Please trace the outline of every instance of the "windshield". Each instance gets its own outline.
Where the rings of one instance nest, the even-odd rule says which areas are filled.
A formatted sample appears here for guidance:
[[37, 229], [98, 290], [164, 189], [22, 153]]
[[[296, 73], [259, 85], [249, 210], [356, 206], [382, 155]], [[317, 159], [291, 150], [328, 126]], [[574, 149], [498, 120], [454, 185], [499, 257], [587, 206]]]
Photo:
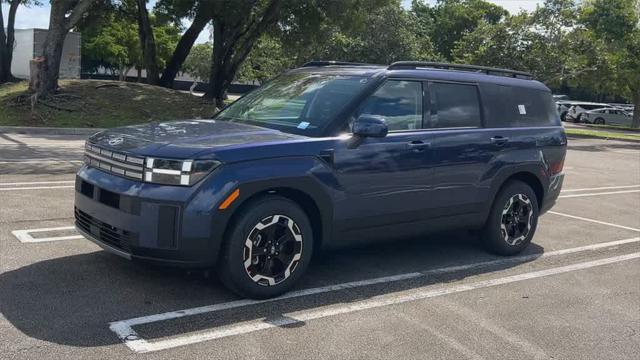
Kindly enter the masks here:
[[357, 76], [332, 75], [305, 73], [294, 73], [282, 75], [243, 97], [219, 113], [216, 119], [248, 123], [303, 135], [316, 136], [368, 83], [368, 78]]

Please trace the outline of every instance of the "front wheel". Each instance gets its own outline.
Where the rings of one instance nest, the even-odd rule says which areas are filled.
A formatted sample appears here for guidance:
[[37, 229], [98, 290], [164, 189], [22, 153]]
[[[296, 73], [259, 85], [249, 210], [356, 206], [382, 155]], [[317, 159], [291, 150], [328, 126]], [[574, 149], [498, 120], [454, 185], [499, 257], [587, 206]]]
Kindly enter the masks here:
[[304, 273], [310, 261], [313, 247], [313, 234], [310, 222], [306, 214], [294, 201], [278, 196], [267, 196], [251, 202], [242, 208], [242, 212], [233, 222], [226, 238], [221, 258], [218, 267], [218, 272], [221, 279], [228, 288], [242, 296], [259, 299], [275, 297], [289, 290]]
[[525, 249], [529, 244], [534, 235], [537, 225], [539, 213], [537, 199], [531, 187], [522, 181], [509, 181], [500, 191], [496, 197], [486, 224], [482, 232], [483, 240], [489, 250], [500, 255], [515, 255]]
[[605, 124], [605, 120], [602, 118], [598, 118], [594, 120], [594, 124], [600, 125], [604, 125]]

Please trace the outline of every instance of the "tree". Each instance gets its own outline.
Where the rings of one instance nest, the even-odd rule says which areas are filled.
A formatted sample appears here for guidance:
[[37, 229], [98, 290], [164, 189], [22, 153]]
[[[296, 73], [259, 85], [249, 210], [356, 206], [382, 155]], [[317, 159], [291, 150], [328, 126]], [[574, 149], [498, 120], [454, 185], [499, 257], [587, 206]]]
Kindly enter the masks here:
[[59, 71], [64, 41], [69, 31], [78, 23], [91, 7], [99, 1], [95, 0], [51, 0], [51, 9], [49, 25], [49, 30], [46, 37], [41, 55], [43, 58], [43, 62], [37, 74], [37, 78], [35, 82], [36, 94], [39, 97], [44, 97], [56, 91], [58, 86]]
[[[211, 73], [206, 97], [215, 100], [217, 106], [222, 106], [228, 87], [237, 74], [238, 70], [262, 35], [266, 33], [277, 32], [284, 34], [307, 34], [306, 43], [313, 45], [315, 40], [326, 35], [321, 28], [329, 23], [357, 23], [367, 12], [391, 1], [389, 0], [327, 0], [323, 1], [309, 0], [221, 0], [212, 4], [211, 11], [212, 15], [214, 38]], [[297, 39], [306, 39], [301, 36], [293, 36]]]
[[[635, 106], [634, 117], [632, 123], [632, 127], [640, 128], [640, 3], [636, 0], [591, 0], [584, 3], [579, 18], [581, 23], [586, 29], [585, 36], [589, 38], [605, 52], [600, 55], [616, 70], [607, 78], [600, 72], [594, 72], [589, 75], [603, 81], [610, 81], [610, 84], [615, 86], [617, 92], [632, 100]], [[594, 54], [580, 54], [584, 56], [589, 56]]]
[[161, 0], [156, 3], [155, 12], [158, 17], [163, 17], [176, 24], [180, 24], [183, 18], [192, 19], [191, 24], [180, 38], [162, 74], [160, 81], [160, 86], [172, 87], [174, 80], [188, 56], [197, 38], [206, 26], [211, 20], [211, 2], [204, 0]]
[[208, 43], [203, 44], [194, 45], [182, 66], [182, 70], [194, 78], [194, 82], [190, 89], [192, 93], [198, 81], [202, 81], [208, 79], [210, 75], [211, 66], [212, 44]]
[[472, 31], [483, 21], [491, 24], [495, 24], [499, 22], [508, 15], [507, 11], [499, 6], [483, 0], [438, 0], [435, 6], [431, 8], [428, 4], [418, 1], [414, 1], [412, 5], [412, 11], [418, 18], [418, 22], [424, 27], [420, 30], [423, 35], [427, 35], [433, 40], [436, 50], [446, 59], [451, 60], [453, 50], [457, 41]]
[[147, 0], [136, 0], [138, 29], [143, 56], [143, 61], [146, 72], [146, 80], [148, 84], [156, 85], [160, 83], [159, 70], [156, 53], [156, 45], [154, 33], [146, 6]]
[[0, 0], [0, 84], [8, 81], [12, 81], [13, 77], [11, 71], [11, 66], [15, 41], [15, 25], [16, 15], [19, 5], [40, 5], [39, 1], [19, 0], [6, 0], [9, 5], [9, 9], [7, 18], [6, 31], [5, 30], [4, 17], [2, 7], [4, 0]]
[[293, 65], [285, 53], [284, 47], [280, 39], [269, 34], [265, 34], [257, 41], [254, 47], [239, 69], [237, 74], [235, 80], [240, 81], [257, 81], [262, 83], [274, 77], [292, 67]]
[[101, 67], [105, 69], [111, 69], [114, 73], [117, 72], [120, 80], [126, 80], [126, 75], [130, 69], [134, 68], [143, 69], [142, 55], [137, 26], [133, 23], [119, 14], [116, 10], [109, 13], [102, 19], [78, 27], [82, 33], [82, 55], [83, 71], [96, 71]]
[[205, 98], [214, 100], [218, 109], [223, 107], [227, 89], [234, 78], [241, 64], [245, 60], [258, 38], [277, 22], [283, 0], [244, 0], [240, 1], [222, 0], [213, 5], [213, 19], [214, 39], [211, 68], [208, 90], [205, 94]]

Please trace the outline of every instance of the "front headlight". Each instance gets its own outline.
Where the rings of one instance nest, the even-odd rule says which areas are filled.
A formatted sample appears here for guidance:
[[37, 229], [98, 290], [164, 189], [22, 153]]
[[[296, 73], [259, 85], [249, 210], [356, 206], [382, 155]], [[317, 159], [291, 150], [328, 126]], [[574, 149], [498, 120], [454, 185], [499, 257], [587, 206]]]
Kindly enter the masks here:
[[191, 186], [199, 181], [221, 164], [220, 162], [213, 160], [179, 160], [155, 158], [147, 157], [145, 161], [144, 178], [145, 182], [170, 185], [174, 185]]

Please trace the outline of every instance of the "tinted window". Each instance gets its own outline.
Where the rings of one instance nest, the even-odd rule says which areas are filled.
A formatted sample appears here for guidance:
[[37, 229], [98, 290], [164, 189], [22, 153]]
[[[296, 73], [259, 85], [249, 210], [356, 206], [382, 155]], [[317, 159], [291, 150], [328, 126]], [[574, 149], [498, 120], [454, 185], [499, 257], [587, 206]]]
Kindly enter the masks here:
[[435, 128], [476, 127], [481, 127], [481, 121], [480, 108], [477, 87], [473, 85], [442, 83], [431, 83], [430, 89], [432, 108], [433, 109], [430, 123], [430, 127]]
[[422, 107], [422, 84], [419, 82], [389, 80], [376, 90], [362, 105], [356, 115], [376, 115], [384, 117], [387, 124], [390, 130], [409, 130], [422, 128], [422, 116], [423, 112]]
[[503, 125], [511, 127], [536, 126], [545, 126], [553, 124], [557, 115], [557, 110], [555, 107], [550, 93], [545, 91], [533, 89], [505, 86], [499, 85], [498, 98], [494, 99], [493, 103], [499, 110], [495, 116], [499, 116]]

